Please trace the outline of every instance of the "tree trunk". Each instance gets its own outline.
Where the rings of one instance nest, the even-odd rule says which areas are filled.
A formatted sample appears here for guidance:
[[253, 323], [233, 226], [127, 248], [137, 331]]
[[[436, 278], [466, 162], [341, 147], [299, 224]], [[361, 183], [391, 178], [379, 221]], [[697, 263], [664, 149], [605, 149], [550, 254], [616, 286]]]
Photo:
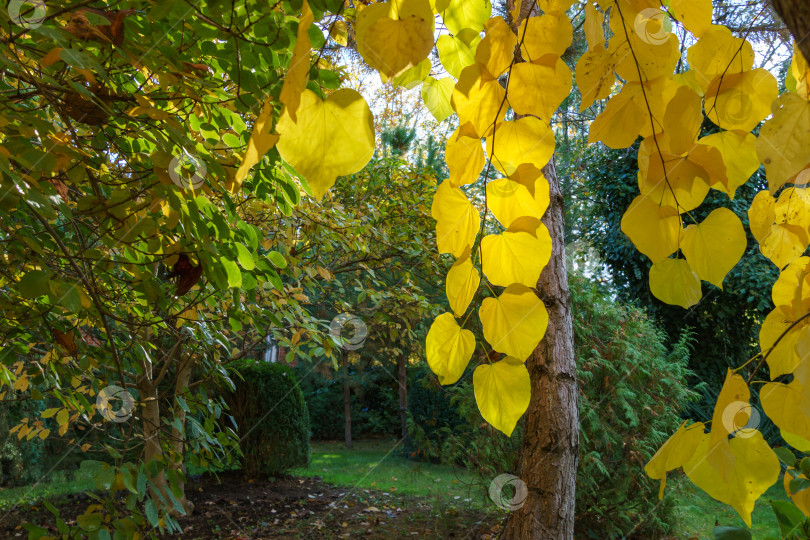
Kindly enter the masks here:
[[[186, 468], [184, 463], [185, 441], [185, 432], [184, 434], [186, 412], [180, 405], [178, 398], [188, 394], [187, 389], [191, 379], [192, 369], [196, 358], [193, 354], [191, 357], [181, 359], [179, 363], [175, 391], [174, 418], [183, 430], [183, 432], [176, 426], [172, 428], [173, 447], [175, 454], [171, 467], [179, 471], [180, 469], [185, 476]], [[183, 478], [178, 476], [178, 484], [182, 495], [179, 500], [187, 515], [191, 514], [194, 508], [194, 504], [186, 498], [185, 491], [185, 484]]]
[[[157, 393], [157, 389], [151, 378], [144, 374], [137, 384], [142, 404], [141, 418], [143, 424], [144, 448], [144, 464], [154, 460], [160, 463], [165, 463], [165, 457], [160, 439], [160, 428], [161, 424], [159, 403]], [[161, 506], [161, 497], [166, 497], [167, 483], [165, 472], [161, 467], [159, 474], [150, 478], [155, 487], [150, 489], [153, 501], [156, 505]]]
[[805, 59], [810, 60], [810, 3], [806, 0], [773, 0], [772, 4], [776, 12], [788, 27]]
[[352, 448], [352, 439], [351, 426], [352, 422], [351, 413], [351, 391], [349, 383], [348, 356], [348, 352], [344, 350], [342, 354], [343, 380], [344, 394], [344, 413], [345, 421], [344, 432], [345, 446], [348, 450]]
[[400, 355], [398, 359], [398, 373], [397, 375], [399, 391], [399, 413], [401, 424], [401, 437], [404, 439], [407, 435], [407, 425], [406, 421], [407, 417], [407, 374], [406, 370], [407, 364], [407, 359], [404, 355]]
[[550, 232], [553, 244], [551, 261], [544, 270], [537, 285], [538, 293], [549, 313], [549, 324], [544, 338], [527, 362], [532, 384], [532, 397], [526, 414], [523, 441], [516, 474], [527, 485], [528, 493], [524, 505], [509, 516], [504, 532], [504, 539], [570, 539], [574, 537], [575, 493], [579, 435], [576, 372], [571, 307], [567, 276], [564, 236], [564, 202], [557, 176], [554, 160], [543, 171], [550, 184], [551, 204], [543, 220]]

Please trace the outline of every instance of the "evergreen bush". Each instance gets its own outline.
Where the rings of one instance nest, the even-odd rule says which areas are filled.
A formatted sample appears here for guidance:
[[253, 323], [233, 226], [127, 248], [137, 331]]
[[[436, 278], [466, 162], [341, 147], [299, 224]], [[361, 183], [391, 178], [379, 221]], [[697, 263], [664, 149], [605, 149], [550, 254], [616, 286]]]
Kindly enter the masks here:
[[305, 400], [292, 369], [286, 365], [248, 360], [239, 362], [232, 366], [235, 391], [225, 396], [230, 412], [237, 424], [242, 454], [242, 469], [247, 476], [280, 474], [289, 469], [308, 465], [310, 458], [310, 420]]

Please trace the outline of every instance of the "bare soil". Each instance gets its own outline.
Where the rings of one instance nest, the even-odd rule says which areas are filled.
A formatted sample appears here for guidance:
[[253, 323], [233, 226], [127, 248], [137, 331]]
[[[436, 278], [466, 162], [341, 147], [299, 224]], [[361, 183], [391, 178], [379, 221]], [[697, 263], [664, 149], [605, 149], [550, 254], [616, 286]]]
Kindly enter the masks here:
[[[396, 495], [379, 491], [346, 488], [326, 484], [318, 478], [285, 477], [273, 479], [245, 479], [240, 471], [229, 471], [216, 476], [207, 474], [187, 485], [187, 497], [196, 505], [193, 515], [179, 519], [183, 535], [164, 535], [160, 538], [207, 539], [332, 539], [357, 537], [378, 539], [433, 538], [454, 538], [472, 540], [489, 540], [497, 537], [501, 526], [500, 517], [460, 505], [450, 505], [419, 497]], [[39, 502], [15, 508], [5, 516], [0, 525], [0, 539], [28, 538], [28, 534], [21, 523], [33, 523], [49, 529], [58, 537], [53, 517]], [[49, 501], [58, 508], [63, 519], [71, 524], [70, 518], [83, 513], [91, 502], [87, 495], [77, 494]]]

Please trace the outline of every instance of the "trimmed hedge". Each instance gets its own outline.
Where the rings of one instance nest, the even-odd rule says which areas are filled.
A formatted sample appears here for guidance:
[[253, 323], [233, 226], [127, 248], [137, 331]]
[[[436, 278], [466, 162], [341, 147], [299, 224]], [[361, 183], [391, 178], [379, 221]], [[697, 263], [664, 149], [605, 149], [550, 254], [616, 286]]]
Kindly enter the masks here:
[[310, 420], [305, 400], [292, 369], [286, 365], [247, 360], [236, 363], [229, 368], [234, 372], [235, 392], [226, 394], [225, 398], [237, 426], [237, 432], [240, 438], [240, 448], [243, 454], [242, 467], [245, 474], [251, 476], [260, 474], [273, 475], [282, 473], [289, 469], [308, 465], [310, 458]]

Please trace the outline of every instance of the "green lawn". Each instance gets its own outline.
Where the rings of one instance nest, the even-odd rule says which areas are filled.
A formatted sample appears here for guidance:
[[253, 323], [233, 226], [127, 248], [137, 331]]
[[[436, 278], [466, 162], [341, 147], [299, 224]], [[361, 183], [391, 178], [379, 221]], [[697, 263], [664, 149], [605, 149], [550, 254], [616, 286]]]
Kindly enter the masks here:
[[392, 440], [356, 441], [352, 450], [347, 450], [340, 442], [312, 442], [312, 458], [309, 467], [292, 470], [293, 475], [310, 477], [317, 476], [329, 483], [358, 489], [372, 489], [399, 495], [411, 495], [437, 497], [447, 502], [457, 501], [461, 504], [486, 509], [495, 509], [487, 495], [487, 487], [481, 478], [465, 469], [413, 461], [402, 456], [402, 447]]
[[60, 471], [52, 474], [45, 480], [33, 485], [4, 489], [0, 487], [0, 509], [57, 497], [94, 489], [94, 484], [92, 479]]

